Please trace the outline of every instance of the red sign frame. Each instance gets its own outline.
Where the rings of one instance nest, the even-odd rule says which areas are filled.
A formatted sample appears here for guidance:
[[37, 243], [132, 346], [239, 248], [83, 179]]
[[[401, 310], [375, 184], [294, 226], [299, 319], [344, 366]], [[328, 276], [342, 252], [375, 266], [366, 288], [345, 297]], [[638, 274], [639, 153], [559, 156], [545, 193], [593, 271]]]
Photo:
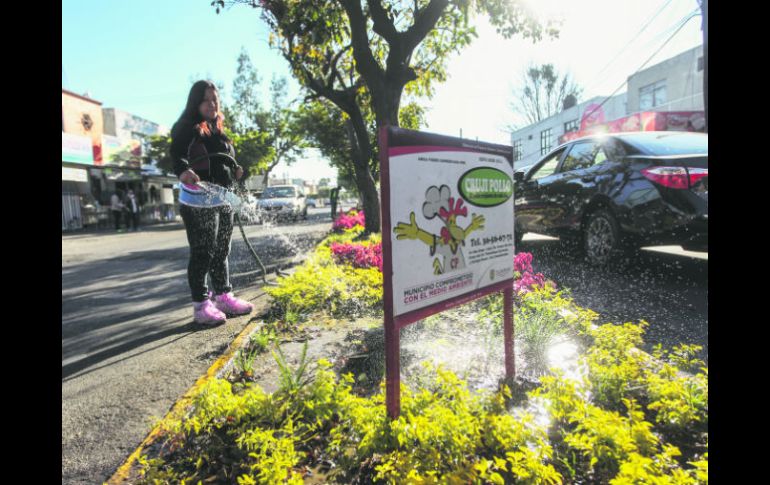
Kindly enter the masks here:
[[[392, 246], [391, 233], [393, 229], [390, 211], [390, 159], [391, 151], [401, 154], [410, 152], [409, 146], [429, 146], [437, 151], [444, 150], [481, 152], [505, 157], [513, 167], [513, 147], [463, 139], [387, 126], [383, 126], [378, 134], [380, 166], [382, 243], [384, 300], [384, 316], [386, 356], [386, 401], [388, 416], [392, 419], [397, 418], [400, 412], [400, 329], [410, 324], [432, 315], [469, 302], [492, 293], [502, 291], [504, 298], [504, 337], [506, 378], [512, 379], [515, 374], [513, 339], [513, 278], [509, 279], [394, 317], [392, 277], [393, 273]], [[399, 139], [397, 147], [391, 146], [394, 138]]]

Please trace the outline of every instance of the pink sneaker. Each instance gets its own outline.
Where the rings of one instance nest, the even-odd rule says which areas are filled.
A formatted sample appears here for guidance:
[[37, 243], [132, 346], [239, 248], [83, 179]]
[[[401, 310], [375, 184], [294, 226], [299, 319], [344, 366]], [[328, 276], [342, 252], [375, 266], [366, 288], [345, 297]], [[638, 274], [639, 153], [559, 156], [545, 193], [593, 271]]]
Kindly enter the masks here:
[[214, 325], [226, 322], [226, 315], [215, 307], [212, 301], [207, 299], [199, 303], [194, 303], [194, 319], [195, 323], [207, 325]]
[[246, 315], [252, 312], [254, 308], [252, 304], [246, 301], [234, 297], [233, 293], [229, 292], [221, 295], [216, 295], [214, 300], [216, 308], [225, 314], [233, 316]]

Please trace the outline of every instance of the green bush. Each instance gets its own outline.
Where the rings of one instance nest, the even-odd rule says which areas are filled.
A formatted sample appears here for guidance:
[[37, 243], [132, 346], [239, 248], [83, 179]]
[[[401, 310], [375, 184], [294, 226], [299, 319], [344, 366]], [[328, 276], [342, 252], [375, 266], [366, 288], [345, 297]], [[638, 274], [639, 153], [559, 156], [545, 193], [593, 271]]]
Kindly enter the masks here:
[[[704, 363], [694, 357], [700, 348], [686, 344], [667, 351], [657, 348], [651, 355], [641, 352], [645, 323], [596, 326], [597, 313], [576, 306], [567, 293], [544, 287], [521, 297], [516, 310], [521, 324], [544, 321], [580, 338], [584, 348], [579, 364], [583, 374], [570, 379], [556, 371], [542, 378], [522, 408], [510, 411], [511, 394], [505, 386], [498, 392], [472, 392], [456, 374], [427, 366], [428, 379], [401, 389], [401, 416], [392, 422], [386, 418], [384, 385], [370, 398], [353, 393], [353, 375], [337, 376], [328, 361], [320, 360], [314, 372], [305, 369], [304, 357], [298, 369], [291, 369], [280, 352], [274, 354], [281, 365], [280, 390], [268, 395], [257, 385], [234, 385], [222, 380], [210, 381], [196, 397], [191, 413], [165, 427], [162, 456], [143, 460], [143, 483], [196, 483], [200, 481], [247, 484], [302, 483], [306, 469], [328, 459], [337, 465], [323, 478], [329, 483], [442, 483], [505, 484], [607, 483], [615, 485], [644, 483], [689, 485], [708, 482], [708, 371]], [[287, 277], [277, 291], [299, 309], [320, 308], [332, 313], [341, 309], [325, 306], [309, 270], [293, 281]], [[314, 280], [324, 271], [346, 271], [326, 260], [328, 246], [321, 245], [307, 267], [316, 269]], [[487, 309], [488, 323], [500, 318], [501, 300], [492, 297], [476, 304]], [[304, 299], [291, 300], [288, 284], [299, 286], [302, 280], [308, 289]], [[343, 295], [353, 278], [345, 274]]]
[[285, 311], [296, 312], [305, 317], [314, 312], [324, 311], [335, 317], [354, 315], [380, 310], [382, 305], [382, 273], [376, 268], [353, 268], [349, 266], [336, 264], [331, 257], [331, 251], [327, 244], [321, 244], [310, 256], [307, 261], [297, 268], [295, 272], [278, 280], [278, 286], [266, 288], [266, 292], [272, 296], [277, 306]]

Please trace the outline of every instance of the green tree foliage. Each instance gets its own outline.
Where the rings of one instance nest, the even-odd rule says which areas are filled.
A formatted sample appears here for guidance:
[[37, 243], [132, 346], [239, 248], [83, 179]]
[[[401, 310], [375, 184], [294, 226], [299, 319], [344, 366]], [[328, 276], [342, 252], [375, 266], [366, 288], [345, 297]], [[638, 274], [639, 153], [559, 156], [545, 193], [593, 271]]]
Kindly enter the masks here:
[[432, 96], [434, 84], [446, 80], [446, 63], [449, 57], [470, 43], [477, 31], [468, 22], [468, 16], [475, 13], [486, 14], [499, 33], [507, 37], [519, 33], [534, 40], [540, 39], [543, 34], [555, 35], [556, 31], [551, 24], [544, 27], [528, 15], [521, 2], [513, 0], [416, 0], [412, 2], [372, 0], [233, 0], [228, 2], [220, 0], [211, 2], [218, 12], [227, 5], [244, 4], [259, 10], [263, 19], [271, 30], [271, 43], [278, 47], [290, 65], [295, 76], [316, 97], [325, 98], [346, 114], [356, 185], [362, 197], [367, 218], [367, 232], [379, 231], [379, 201], [369, 165], [377, 163], [367, 123], [367, 112], [373, 113], [377, 129], [389, 125], [398, 126], [401, 121], [399, 114], [403, 94]]
[[[297, 127], [297, 117], [291, 101], [287, 101], [287, 86], [285, 78], [272, 78], [270, 89], [270, 107], [264, 108], [260, 101], [260, 76], [244, 48], [237, 58], [236, 76], [233, 81], [231, 101], [222, 100], [222, 110], [225, 116], [225, 132], [232, 141], [239, 164], [244, 168], [245, 178], [261, 173], [265, 185], [271, 170], [282, 161], [290, 164], [294, 162], [306, 146], [304, 138]], [[157, 135], [149, 138], [148, 158], [157, 160], [160, 169], [170, 173], [173, 169], [173, 161], [169, 154], [171, 139], [170, 135]], [[222, 99], [224, 90], [221, 82], [216, 82]]]
[[260, 112], [257, 118], [258, 127], [262, 132], [266, 133], [270, 144], [273, 150], [270, 157], [266, 157], [264, 166], [260, 168], [263, 178], [263, 185], [267, 185], [269, 174], [279, 163], [284, 162], [288, 165], [294, 163], [308, 145], [299, 124], [297, 111], [292, 107], [292, 103], [287, 101], [287, 80], [282, 77], [274, 77], [271, 82], [270, 90], [271, 96], [271, 105], [268, 111]]

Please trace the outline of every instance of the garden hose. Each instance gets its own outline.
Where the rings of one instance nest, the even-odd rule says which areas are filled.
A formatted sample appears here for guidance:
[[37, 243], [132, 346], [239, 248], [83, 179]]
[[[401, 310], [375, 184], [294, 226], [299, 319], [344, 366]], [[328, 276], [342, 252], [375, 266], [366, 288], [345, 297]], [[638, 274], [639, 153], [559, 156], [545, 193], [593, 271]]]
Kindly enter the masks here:
[[[240, 230], [243, 239], [252, 256], [259, 266], [261, 270], [261, 276], [264, 284], [274, 286], [275, 283], [266, 281], [267, 270], [257, 253], [249, 241], [244, 229], [238, 213], [234, 213], [234, 218]], [[199, 160], [213, 156], [220, 156], [225, 157], [233, 161], [237, 166], [237, 162], [231, 155], [224, 153], [214, 153], [196, 157], [188, 161], [188, 164]], [[236, 188], [241, 190], [233, 190], [233, 193], [242, 199], [246, 192], [245, 185], [241, 182], [236, 184]], [[288, 273], [281, 272], [279, 268], [276, 268], [276, 275], [281, 276], [286, 276]]]

